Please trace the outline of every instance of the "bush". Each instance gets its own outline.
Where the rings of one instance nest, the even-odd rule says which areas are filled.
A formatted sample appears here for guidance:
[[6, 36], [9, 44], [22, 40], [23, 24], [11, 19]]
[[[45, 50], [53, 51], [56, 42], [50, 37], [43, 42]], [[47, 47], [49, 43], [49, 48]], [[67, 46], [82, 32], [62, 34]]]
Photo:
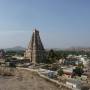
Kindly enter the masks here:
[[62, 68], [61, 67], [58, 71], [58, 75], [60, 76], [64, 75], [62, 74], [64, 73]]
[[74, 74], [81, 77], [81, 76], [84, 72], [82, 68], [78, 67], [76, 67], [73, 71]]

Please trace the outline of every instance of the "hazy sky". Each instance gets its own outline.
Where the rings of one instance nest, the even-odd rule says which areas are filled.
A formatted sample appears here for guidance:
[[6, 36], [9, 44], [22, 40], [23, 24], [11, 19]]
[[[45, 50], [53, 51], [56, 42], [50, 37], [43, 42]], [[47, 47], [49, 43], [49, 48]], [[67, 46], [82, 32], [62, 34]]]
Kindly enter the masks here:
[[45, 48], [64, 48], [72, 46], [90, 46], [90, 0], [0, 0], [0, 48], [6, 48], [10, 47], [19, 46], [27, 47], [29, 40], [30, 40], [33, 28], [35, 28], [39, 29], [42, 40], [45, 46]]

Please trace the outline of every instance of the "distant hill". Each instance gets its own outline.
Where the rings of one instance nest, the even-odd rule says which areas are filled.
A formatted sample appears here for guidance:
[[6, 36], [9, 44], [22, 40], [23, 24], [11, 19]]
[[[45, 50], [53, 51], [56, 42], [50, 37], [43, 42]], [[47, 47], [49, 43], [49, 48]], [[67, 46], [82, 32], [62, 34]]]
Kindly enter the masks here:
[[15, 46], [17, 47], [7, 48], [6, 47], [5, 51], [10, 51], [8, 50], [15, 51], [24, 51], [25, 49], [26, 48], [19, 46]]
[[90, 47], [71, 47], [65, 50], [72, 51], [83, 51], [90, 52]]

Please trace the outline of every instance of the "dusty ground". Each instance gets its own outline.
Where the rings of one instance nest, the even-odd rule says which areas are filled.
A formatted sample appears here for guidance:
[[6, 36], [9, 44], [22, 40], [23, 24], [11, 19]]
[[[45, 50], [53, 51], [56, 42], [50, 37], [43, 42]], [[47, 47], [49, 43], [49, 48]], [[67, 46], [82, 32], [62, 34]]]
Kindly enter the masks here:
[[0, 90], [70, 90], [66, 88], [62, 86], [63, 87], [60, 87], [42, 78], [35, 73], [23, 71], [18, 71], [16, 75], [14, 76], [8, 76], [10, 77], [4, 76], [5, 77], [0, 76]]

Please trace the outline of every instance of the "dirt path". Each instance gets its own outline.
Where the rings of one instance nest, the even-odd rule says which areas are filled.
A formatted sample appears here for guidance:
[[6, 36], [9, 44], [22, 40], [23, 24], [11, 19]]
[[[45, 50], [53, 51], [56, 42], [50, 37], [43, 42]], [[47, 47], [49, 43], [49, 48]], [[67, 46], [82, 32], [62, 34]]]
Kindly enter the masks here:
[[42, 78], [36, 74], [31, 72], [21, 71], [20, 71], [15, 75], [17, 76], [9, 77], [0, 77], [0, 90], [69, 90], [64, 87], [60, 87]]

